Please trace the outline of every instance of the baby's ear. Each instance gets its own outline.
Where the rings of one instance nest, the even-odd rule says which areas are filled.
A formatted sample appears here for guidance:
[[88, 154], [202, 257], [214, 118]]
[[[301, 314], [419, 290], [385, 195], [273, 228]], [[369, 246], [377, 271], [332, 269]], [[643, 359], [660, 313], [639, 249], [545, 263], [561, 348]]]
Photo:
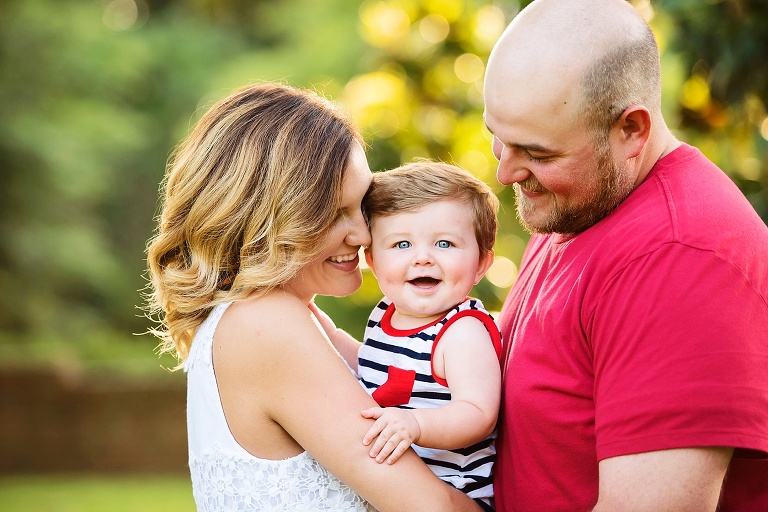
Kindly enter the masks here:
[[371, 253], [370, 247], [365, 247], [364, 252], [365, 260], [372, 272], [375, 274], [375, 270], [373, 260]]
[[489, 250], [486, 254], [481, 256], [478, 267], [474, 282], [476, 284], [478, 284], [493, 263], [495, 254], [493, 250]]

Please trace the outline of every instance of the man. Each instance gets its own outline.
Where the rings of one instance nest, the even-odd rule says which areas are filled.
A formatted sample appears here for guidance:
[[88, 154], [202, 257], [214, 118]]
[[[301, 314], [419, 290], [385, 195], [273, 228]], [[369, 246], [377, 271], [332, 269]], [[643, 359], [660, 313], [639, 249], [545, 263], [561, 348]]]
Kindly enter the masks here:
[[516, 17], [499, 40], [489, 59], [485, 87], [485, 122], [492, 133], [500, 183], [515, 186], [518, 218], [532, 234], [516, 283], [499, 317], [506, 345], [505, 371], [495, 484], [498, 511], [716, 511], [768, 511], [768, 229], [733, 183], [696, 149], [676, 140], [661, 116], [659, 52], [650, 28], [630, 4], [622, 0], [536, 0]]

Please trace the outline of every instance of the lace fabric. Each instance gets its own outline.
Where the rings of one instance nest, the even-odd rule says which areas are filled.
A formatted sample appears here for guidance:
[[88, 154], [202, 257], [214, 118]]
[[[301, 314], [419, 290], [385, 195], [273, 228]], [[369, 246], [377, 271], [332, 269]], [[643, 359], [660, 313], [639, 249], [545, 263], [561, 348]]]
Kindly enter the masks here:
[[194, 498], [199, 512], [296, 511], [306, 512], [335, 510], [361, 512], [370, 512], [375, 510], [351, 489], [335, 477], [306, 452], [284, 460], [267, 460], [254, 457], [238, 444], [229, 430], [221, 406], [212, 363], [212, 341], [216, 325], [229, 304], [223, 304], [216, 307], [199, 327], [194, 339], [185, 368], [188, 374], [188, 396], [187, 413], [189, 440], [189, 462]]
[[371, 507], [348, 487], [328, 472], [315, 460], [305, 452], [295, 457], [279, 461], [262, 460], [253, 457], [243, 458], [224, 452], [218, 447], [190, 461], [193, 485], [193, 493], [199, 512], [262, 511], [309, 511], [332, 510], [362, 512], [374, 511]]

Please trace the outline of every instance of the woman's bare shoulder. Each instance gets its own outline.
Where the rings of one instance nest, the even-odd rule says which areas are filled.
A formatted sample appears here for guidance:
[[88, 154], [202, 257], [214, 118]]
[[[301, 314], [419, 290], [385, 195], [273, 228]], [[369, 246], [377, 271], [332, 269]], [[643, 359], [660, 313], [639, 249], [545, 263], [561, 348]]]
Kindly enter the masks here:
[[233, 303], [226, 311], [217, 328], [214, 340], [216, 350], [235, 358], [240, 359], [242, 363], [250, 363], [257, 356], [260, 361], [267, 362], [271, 356], [278, 357], [282, 356], [286, 349], [304, 341], [322, 336], [307, 305], [292, 294], [279, 290], [275, 290], [265, 295], [247, 299]]
[[235, 302], [227, 310], [222, 318], [219, 331], [252, 345], [258, 338], [259, 344], [268, 343], [272, 340], [278, 341], [286, 336], [290, 335], [291, 330], [311, 326], [311, 313], [306, 304], [292, 294], [279, 290], [273, 290], [267, 294]]

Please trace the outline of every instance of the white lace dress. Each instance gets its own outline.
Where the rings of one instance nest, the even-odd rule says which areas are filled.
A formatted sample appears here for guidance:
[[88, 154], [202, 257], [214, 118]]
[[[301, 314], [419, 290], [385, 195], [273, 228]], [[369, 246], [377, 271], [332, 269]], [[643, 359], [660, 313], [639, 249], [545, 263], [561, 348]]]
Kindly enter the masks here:
[[237, 443], [228, 428], [221, 404], [212, 364], [212, 343], [214, 331], [228, 304], [222, 304], [214, 308], [207, 319], [199, 326], [184, 368], [188, 375], [187, 419], [188, 425], [189, 460], [194, 498], [199, 512], [262, 511], [315, 511], [342, 510], [367, 512], [375, 510], [346, 485], [332, 475], [306, 452], [284, 460], [268, 460], [256, 458]]

